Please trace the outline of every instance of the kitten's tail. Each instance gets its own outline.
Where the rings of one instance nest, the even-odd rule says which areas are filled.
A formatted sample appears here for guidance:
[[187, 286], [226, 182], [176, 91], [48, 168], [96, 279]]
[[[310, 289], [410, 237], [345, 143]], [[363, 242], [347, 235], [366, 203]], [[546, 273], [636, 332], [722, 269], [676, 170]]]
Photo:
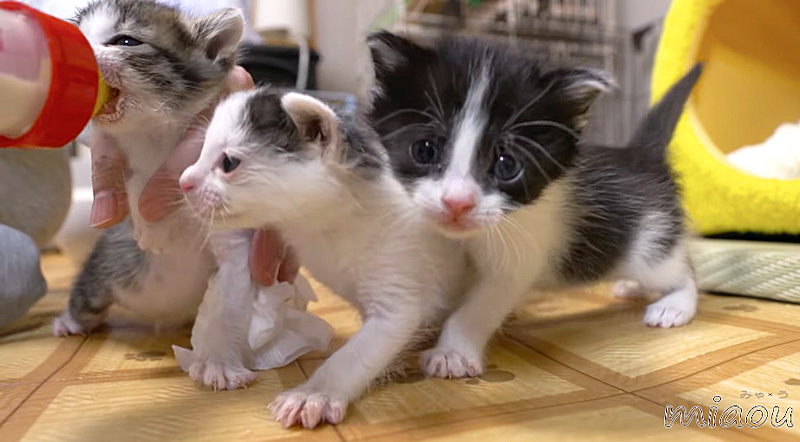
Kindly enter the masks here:
[[703, 65], [698, 63], [676, 83], [670, 89], [654, 107], [650, 109], [646, 117], [629, 143], [629, 148], [634, 149], [646, 155], [657, 155], [662, 161], [665, 157], [665, 151], [672, 138], [674, 131], [683, 112], [683, 108], [689, 97], [701, 74]]

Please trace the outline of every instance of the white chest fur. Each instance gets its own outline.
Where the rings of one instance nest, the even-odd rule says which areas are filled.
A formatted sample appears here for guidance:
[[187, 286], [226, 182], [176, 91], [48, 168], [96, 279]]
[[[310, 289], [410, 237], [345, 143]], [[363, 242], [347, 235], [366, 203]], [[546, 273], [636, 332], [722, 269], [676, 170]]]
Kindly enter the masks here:
[[469, 240], [470, 255], [481, 274], [494, 274], [504, 278], [513, 278], [523, 285], [547, 286], [554, 283], [555, 267], [559, 257], [567, 243], [569, 231], [569, 212], [566, 196], [568, 183], [560, 182], [552, 184], [535, 204], [516, 211], [503, 220], [496, 230], [482, 233], [479, 237]]
[[[193, 318], [202, 299], [207, 281], [215, 266], [213, 256], [205, 245], [207, 234], [190, 211], [179, 208], [171, 215], [157, 223], [150, 223], [144, 220], [139, 212], [138, 201], [146, 184], [180, 140], [183, 131], [181, 127], [169, 126], [161, 127], [156, 126], [146, 135], [135, 134], [116, 136], [116, 141], [128, 160], [126, 186], [134, 237], [148, 255], [149, 262], [148, 271], [138, 276], [139, 286], [135, 289], [118, 289], [114, 294], [119, 303], [138, 316], [157, 323], [170, 323], [187, 321]], [[178, 193], [177, 184], [174, 191]]]

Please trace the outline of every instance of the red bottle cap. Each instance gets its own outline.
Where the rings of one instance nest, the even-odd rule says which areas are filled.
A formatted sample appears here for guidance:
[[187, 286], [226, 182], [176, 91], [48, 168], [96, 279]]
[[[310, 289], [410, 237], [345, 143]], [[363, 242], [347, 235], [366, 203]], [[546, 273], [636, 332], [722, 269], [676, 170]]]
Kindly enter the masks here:
[[12, 11], [21, 11], [39, 23], [47, 40], [52, 69], [51, 82], [47, 98], [39, 117], [27, 133], [16, 139], [10, 139], [0, 136], [0, 147], [62, 147], [75, 139], [91, 119], [97, 96], [99, 75], [96, 60], [90, 44], [76, 26], [18, 2], [6, 1], [0, 3], [0, 9]]

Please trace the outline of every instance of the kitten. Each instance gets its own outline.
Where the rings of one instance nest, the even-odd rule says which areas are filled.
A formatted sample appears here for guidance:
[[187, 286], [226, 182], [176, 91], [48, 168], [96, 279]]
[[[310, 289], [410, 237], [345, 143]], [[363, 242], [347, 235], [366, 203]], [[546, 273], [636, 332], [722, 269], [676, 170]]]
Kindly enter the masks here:
[[386, 154], [375, 133], [361, 123], [341, 120], [328, 106], [311, 97], [296, 93], [281, 95], [262, 89], [237, 94], [220, 104], [210, 124], [200, 159], [183, 173], [181, 184], [195, 208], [217, 228], [250, 228], [267, 224], [280, 230], [311, 274], [358, 308], [364, 320], [362, 327], [343, 347], [330, 356], [306, 383], [277, 397], [271, 407], [277, 420], [287, 427], [298, 423], [310, 429], [324, 421], [337, 424], [344, 418], [348, 403], [359, 397], [380, 374], [427, 329], [440, 323], [467, 281], [465, 255], [457, 243], [436, 233], [413, 209], [413, 203], [388, 168]]
[[416, 204], [416, 211], [425, 215], [443, 236], [462, 239], [478, 269], [479, 280], [467, 293], [464, 303], [448, 318], [436, 348], [423, 354], [422, 367], [428, 375], [443, 377], [477, 376], [483, 372], [482, 357], [487, 341], [530, 289], [553, 289], [611, 278], [635, 281], [643, 289], [664, 295], [645, 310], [644, 323], [650, 326], [671, 327], [684, 325], [696, 314], [697, 292], [684, 244], [684, 221], [675, 184], [665, 160], [665, 151], [689, 94], [700, 74], [699, 66], [680, 81], [648, 116], [627, 147], [615, 148], [578, 144], [592, 101], [612, 85], [606, 74], [586, 69], [546, 69], [536, 60], [507, 46], [471, 39], [445, 38], [432, 47], [423, 47], [407, 39], [382, 31], [368, 37], [376, 73], [376, 88], [370, 118], [390, 154], [394, 171]]
[[95, 135], [117, 144], [126, 156], [129, 168], [125, 178], [130, 212], [130, 218], [105, 232], [89, 257], [72, 288], [67, 310], [54, 321], [54, 335], [84, 334], [91, 331], [103, 321], [111, 304], [118, 303], [143, 319], [160, 324], [184, 323], [194, 318], [215, 265], [212, 255], [203, 245], [204, 233], [190, 211], [178, 211], [157, 225], [143, 221], [138, 209], [138, 200], [145, 184], [181, 138], [198, 113], [215, 101], [222, 90], [227, 73], [234, 67], [234, 58], [243, 30], [243, 18], [238, 11], [229, 9], [196, 19], [185, 17], [177, 9], [149, 0], [99, 0], [91, 3], [78, 13], [76, 23], [93, 46], [98, 63], [106, 81], [118, 93], [92, 122]]

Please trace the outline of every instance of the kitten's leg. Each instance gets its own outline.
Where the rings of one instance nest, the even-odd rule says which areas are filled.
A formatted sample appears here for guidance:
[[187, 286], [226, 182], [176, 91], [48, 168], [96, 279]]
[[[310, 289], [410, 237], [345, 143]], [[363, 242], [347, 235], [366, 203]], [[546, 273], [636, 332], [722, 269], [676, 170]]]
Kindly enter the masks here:
[[648, 306], [643, 319], [643, 323], [649, 326], [666, 328], [682, 326], [690, 322], [696, 313], [698, 300], [698, 292], [693, 277], [686, 275], [681, 281], [657, 301]]
[[84, 335], [90, 332], [103, 322], [113, 301], [112, 289], [111, 287], [112, 281], [104, 270], [103, 260], [111, 258], [104, 253], [106, 249], [99, 242], [82, 269], [71, 290], [67, 308], [61, 315], [55, 318], [53, 325], [53, 332], [54, 336]]
[[192, 331], [192, 351], [173, 346], [177, 357], [191, 362], [187, 371], [193, 380], [215, 390], [225, 389], [232, 390], [243, 387], [255, 380], [256, 374], [244, 366], [253, 357], [248, 340], [248, 331], [257, 284], [251, 280], [248, 263], [253, 231], [240, 231], [231, 233], [212, 235], [211, 245], [220, 268], [210, 279]]
[[125, 221], [106, 231], [98, 241], [82, 269], [72, 288], [67, 310], [54, 320], [53, 333], [57, 336], [87, 333], [98, 326], [105, 319], [109, 307], [114, 301], [114, 293], [119, 290], [136, 292], [139, 282], [149, 271], [148, 256], [138, 248], [131, 235], [131, 226], [129, 221]]
[[676, 247], [670, 256], [656, 266], [648, 267], [648, 272], [636, 272], [640, 274], [638, 279], [644, 288], [653, 290], [663, 294], [661, 298], [648, 306], [643, 319], [643, 323], [649, 326], [667, 328], [685, 325], [693, 318], [697, 310], [698, 294], [693, 273], [685, 251], [682, 247]]
[[[367, 307], [368, 315], [362, 327], [345, 345], [326, 360], [307, 382], [292, 390], [280, 394], [269, 406], [275, 417], [285, 428], [299, 423], [306, 428], [313, 428], [326, 421], [335, 425], [343, 420], [349, 403], [361, 395], [369, 386], [395, 359], [408, 345], [420, 327], [423, 310], [411, 300], [404, 305], [400, 303], [396, 293], [376, 296], [377, 299], [389, 299], [393, 304], [389, 306], [372, 305]], [[387, 281], [384, 286], [392, 286]]]
[[448, 318], [435, 348], [422, 354], [422, 370], [429, 376], [444, 378], [474, 377], [483, 374], [483, 352], [489, 340], [505, 319], [519, 303], [526, 292], [526, 286], [513, 278], [492, 277], [483, 278], [468, 292], [463, 304]]

